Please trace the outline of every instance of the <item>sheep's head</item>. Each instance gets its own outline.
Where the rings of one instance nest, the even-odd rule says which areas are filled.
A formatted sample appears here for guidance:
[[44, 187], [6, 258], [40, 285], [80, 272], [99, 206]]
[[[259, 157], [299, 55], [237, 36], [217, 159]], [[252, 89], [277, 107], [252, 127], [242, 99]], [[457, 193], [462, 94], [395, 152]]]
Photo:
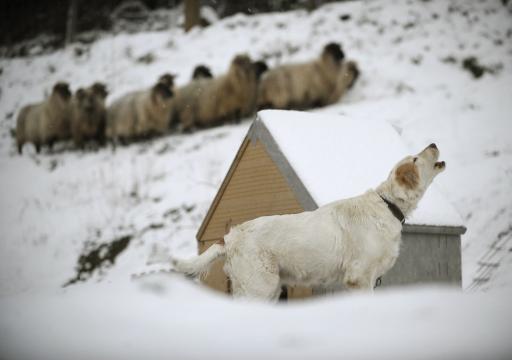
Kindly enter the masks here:
[[331, 58], [335, 63], [341, 63], [345, 57], [345, 55], [342, 49], [340, 44], [336, 43], [333, 42], [326, 45], [325, 46], [323, 50], [322, 56], [327, 56]]
[[197, 79], [204, 79], [213, 78], [210, 68], [205, 65], [199, 65], [195, 67], [192, 75], [192, 79], [196, 80]]
[[62, 99], [66, 101], [70, 99], [72, 95], [71, 90], [70, 92], [69, 84], [65, 82], [57, 82], [54, 86], [52, 92], [54, 94], [58, 96]]

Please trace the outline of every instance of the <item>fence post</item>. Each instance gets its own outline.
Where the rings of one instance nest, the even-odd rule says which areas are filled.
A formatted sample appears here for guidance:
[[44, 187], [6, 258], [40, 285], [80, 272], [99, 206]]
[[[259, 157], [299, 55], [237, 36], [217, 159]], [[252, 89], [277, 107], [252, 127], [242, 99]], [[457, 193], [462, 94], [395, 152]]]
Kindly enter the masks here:
[[199, 0], [185, 0], [185, 31], [188, 31], [187, 32], [193, 27], [200, 24]]
[[66, 27], [65, 46], [68, 46], [74, 39], [76, 27], [76, 22], [78, 2], [80, 0], [70, 0], [68, 11]]

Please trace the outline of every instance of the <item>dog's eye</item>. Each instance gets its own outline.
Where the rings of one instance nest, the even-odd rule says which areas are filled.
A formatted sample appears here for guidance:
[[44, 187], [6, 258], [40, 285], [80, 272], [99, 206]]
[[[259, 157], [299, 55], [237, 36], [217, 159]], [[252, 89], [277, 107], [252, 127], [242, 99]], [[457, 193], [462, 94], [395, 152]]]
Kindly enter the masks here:
[[413, 158], [413, 163], [415, 163], [416, 162], [418, 158], [416, 157]]

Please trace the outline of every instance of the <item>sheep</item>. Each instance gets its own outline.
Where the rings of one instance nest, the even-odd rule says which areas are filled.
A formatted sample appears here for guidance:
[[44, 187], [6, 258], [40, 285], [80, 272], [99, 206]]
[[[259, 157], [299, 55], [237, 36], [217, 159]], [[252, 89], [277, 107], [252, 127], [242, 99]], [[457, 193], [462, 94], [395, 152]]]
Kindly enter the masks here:
[[42, 104], [32, 104], [23, 107], [20, 111], [17, 120], [16, 133], [16, 138], [18, 153], [22, 154], [23, 145], [26, 143], [30, 143], [34, 144], [37, 153], [39, 153], [42, 144], [40, 130], [40, 116]]
[[103, 144], [106, 120], [106, 115], [105, 100], [108, 94], [106, 86], [102, 83], [97, 82], [85, 89], [79, 88], [74, 94], [71, 105], [71, 133], [75, 146], [82, 148], [84, 146], [84, 142], [94, 140], [99, 144]]
[[325, 45], [320, 57], [313, 61], [304, 63], [284, 65], [280, 66], [268, 71], [262, 78], [258, 95], [258, 108], [299, 109], [305, 109], [327, 105], [333, 98], [332, 94], [335, 90], [342, 67], [345, 55], [339, 44], [335, 43], [330, 43]]
[[129, 93], [114, 102], [107, 110], [107, 124], [105, 133], [107, 138], [115, 143], [119, 140], [122, 144], [130, 140], [138, 139], [153, 135], [161, 135], [166, 133], [170, 129], [171, 112], [172, 108], [174, 77], [169, 74], [164, 74], [159, 78], [158, 82], [149, 89]]
[[237, 55], [232, 61], [227, 74], [211, 79], [200, 78], [178, 89], [176, 95], [174, 103], [174, 122], [178, 123], [182, 131], [189, 131], [196, 127], [207, 127], [221, 124], [227, 121], [237, 120], [254, 112], [256, 105], [255, 101], [257, 92], [261, 64], [253, 63], [248, 55]]
[[213, 78], [212, 72], [211, 72], [210, 68], [204, 65], [199, 65], [194, 68], [192, 76], [192, 80]]
[[72, 95], [68, 83], [60, 82], [54, 86], [52, 93], [49, 98], [45, 103], [44, 108], [44, 113], [41, 119], [41, 126], [42, 144], [47, 145], [51, 151], [53, 144], [57, 141], [64, 141], [70, 139], [70, 129], [71, 99]]
[[136, 114], [133, 105], [133, 100], [137, 94], [142, 92], [134, 92], [127, 94], [112, 103], [107, 109], [107, 120], [105, 132], [105, 137], [110, 140], [115, 144], [119, 141], [124, 144], [135, 137], [135, 132]]
[[140, 94], [133, 99], [134, 103], [134, 108], [136, 112], [136, 123], [135, 132], [138, 137], [145, 137], [157, 135], [163, 135], [168, 132], [170, 127], [172, 103], [174, 92], [168, 85], [159, 82], [151, 88], [151, 89]]
[[202, 93], [207, 87], [211, 79], [199, 78], [186, 85], [176, 89], [176, 91], [173, 103], [173, 112], [171, 116], [171, 124], [183, 132], [192, 130], [196, 122], [199, 105], [198, 99]]
[[71, 92], [67, 83], [63, 82], [58, 82], [54, 86], [50, 95], [47, 99], [40, 103], [30, 104], [21, 109], [17, 119], [16, 137], [18, 152], [20, 155], [24, 144], [29, 142], [35, 144], [37, 154], [43, 145], [47, 145], [51, 150], [55, 141], [64, 140], [69, 139], [70, 133], [70, 112]]

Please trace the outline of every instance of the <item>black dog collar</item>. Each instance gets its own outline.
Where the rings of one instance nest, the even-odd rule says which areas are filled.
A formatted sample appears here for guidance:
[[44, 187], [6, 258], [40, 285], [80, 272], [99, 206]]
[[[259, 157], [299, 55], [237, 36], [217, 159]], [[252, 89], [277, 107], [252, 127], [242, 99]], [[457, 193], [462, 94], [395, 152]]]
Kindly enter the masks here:
[[400, 222], [403, 225], [405, 221], [405, 217], [401, 210], [393, 203], [389, 201], [383, 197], [379, 195], [381, 198], [387, 205], [389, 209], [392, 213]]

